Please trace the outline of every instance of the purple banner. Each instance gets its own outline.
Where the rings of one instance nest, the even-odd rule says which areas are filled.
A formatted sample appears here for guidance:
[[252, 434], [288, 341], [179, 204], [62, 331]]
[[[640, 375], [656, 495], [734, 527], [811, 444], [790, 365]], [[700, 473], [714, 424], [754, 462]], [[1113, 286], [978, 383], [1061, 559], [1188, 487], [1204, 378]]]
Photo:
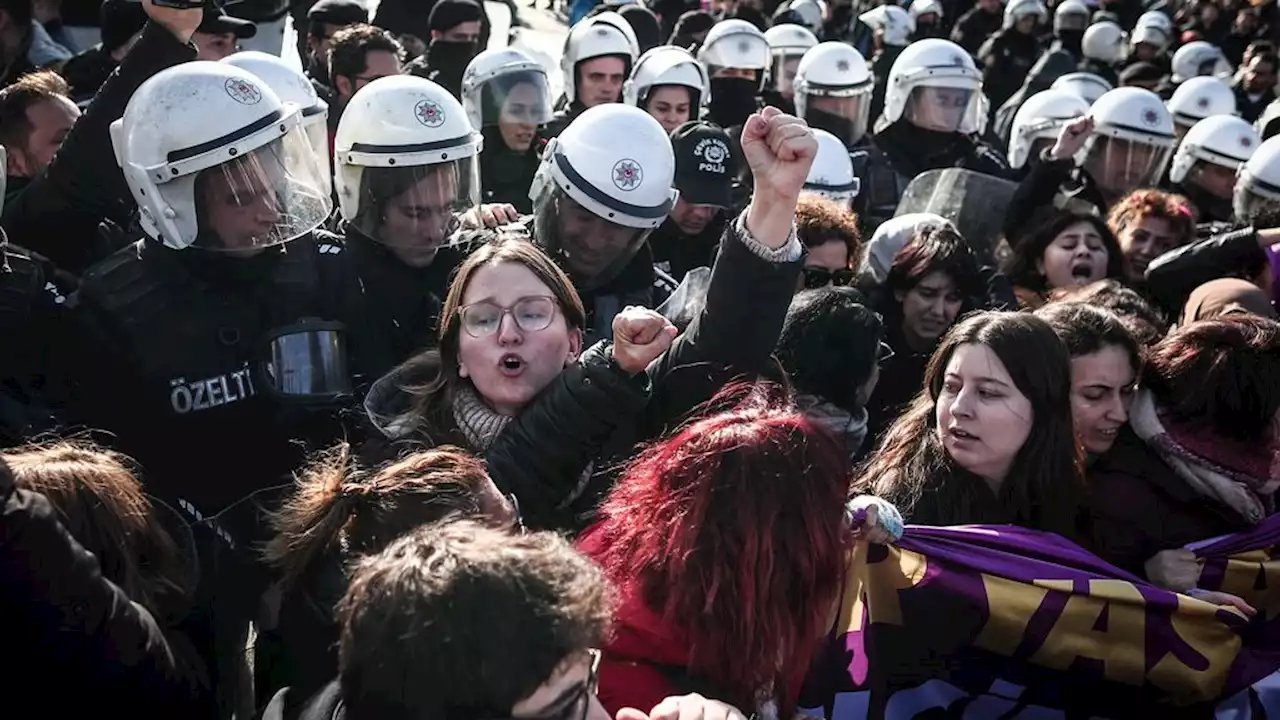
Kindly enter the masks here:
[[1009, 526], [910, 527], [897, 547], [858, 545], [850, 558], [836, 632], [816, 659], [799, 702], [807, 713], [835, 720], [930, 718], [1018, 718], [1022, 720], [1060, 718], [1280, 718], [1280, 561], [1272, 561], [1273, 547], [1280, 545], [1280, 521], [1273, 518], [1249, 533], [1218, 539], [1195, 550], [1206, 564], [1201, 586], [1239, 594], [1260, 610], [1252, 622], [1239, 613], [1146, 584], [1058, 536]]

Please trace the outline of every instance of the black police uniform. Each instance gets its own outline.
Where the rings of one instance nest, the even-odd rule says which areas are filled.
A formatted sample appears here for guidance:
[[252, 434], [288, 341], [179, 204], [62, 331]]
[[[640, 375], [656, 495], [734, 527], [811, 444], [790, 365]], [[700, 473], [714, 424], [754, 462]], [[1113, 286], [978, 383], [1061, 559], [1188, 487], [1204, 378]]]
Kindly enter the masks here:
[[39, 261], [20, 249], [7, 247], [0, 235], [0, 335], [8, 349], [0, 355], [0, 447], [14, 447], [58, 426], [54, 408], [65, 393], [64, 382], [60, 369], [65, 358], [59, 351], [65, 316], [65, 301], [70, 288], [61, 285], [49, 275]]

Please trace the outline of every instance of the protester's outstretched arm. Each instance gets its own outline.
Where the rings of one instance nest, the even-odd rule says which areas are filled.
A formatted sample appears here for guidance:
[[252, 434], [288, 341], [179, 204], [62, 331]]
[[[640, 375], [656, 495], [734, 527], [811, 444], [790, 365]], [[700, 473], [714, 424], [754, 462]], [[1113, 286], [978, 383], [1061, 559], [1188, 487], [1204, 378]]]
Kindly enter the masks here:
[[751, 203], [746, 210], [727, 226], [712, 273], [704, 307], [685, 332], [647, 371], [655, 384], [655, 396], [650, 403], [650, 420], [665, 425], [711, 397], [728, 379], [739, 375], [754, 376], [767, 368], [801, 270], [803, 250], [797, 238], [794, 221], [796, 205], [818, 144], [806, 123], [771, 107], [749, 118], [742, 131], [742, 149], [751, 170], [754, 185]]
[[139, 86], [161, 70], [195, 59], [196, 51], [190, 41], [204, 14], [199, 8], [184, 10], [160, 7], [149, 0], [142, 0], [150, 19], [137, 43], [100, 90], [67, 137], [51, 164], [3, 211], [3, 225], [14, 243], [48, 256], [58, 267], [77, 275], [98, 258], [92, 250], [98, 225], [102, 219], [117, 219], [122, 208], [132, 207], [130, 194], [112, 148], [109, 125], [123, 115], [127, 103]]

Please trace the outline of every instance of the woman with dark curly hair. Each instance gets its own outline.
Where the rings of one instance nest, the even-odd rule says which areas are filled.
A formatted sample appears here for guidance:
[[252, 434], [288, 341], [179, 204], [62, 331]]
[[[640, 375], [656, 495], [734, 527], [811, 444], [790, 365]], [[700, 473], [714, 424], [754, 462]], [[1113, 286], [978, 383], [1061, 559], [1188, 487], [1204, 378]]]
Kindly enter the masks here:
[[1124, 255], [1114, 234], [1100, 218], [1087, 213], [1063, 212], [1054, 215], [1037, 229], [1017, 242], [1001, 268], [1011, 283], [1022, 307], [1032, 309], [1042, 306], [1050, 292], [1057, 289], [1082, 286], [1108, 278], [1124, 280], [1126, 276]]

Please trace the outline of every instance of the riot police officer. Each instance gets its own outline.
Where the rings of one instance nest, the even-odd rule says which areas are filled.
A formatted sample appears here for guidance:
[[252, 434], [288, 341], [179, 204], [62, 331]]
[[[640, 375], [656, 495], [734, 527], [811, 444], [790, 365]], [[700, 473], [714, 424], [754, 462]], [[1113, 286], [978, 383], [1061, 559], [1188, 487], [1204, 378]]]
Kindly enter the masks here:
[[794, 114], [794, 93], [793, 84], [800, 60], [807, 51], [818, 44], [818, 40], [814, 33], [799, 24], [785, 23], [768, 28], [765, 34], [772, 57], [772, 62], [767, 76], [764, 97], [767, 104], [775, 106], [787, 113]]
[[473, 127], [481, 132], [484, 142], [480, 157], [480, 174], [482, 197], [487, 203], [508, 203], [526, 214], [532, 209], [527, 192], [538, 164], [538, 129], [552, 118], [549, 84], [545, 69], [529, 56], [513, 47], [482, 52], [471, 61], [462, 78], [462, 106]]
[[[770, 48], [764, 34], [752, 24], [738, 18], [719, 21], [710, 31], [698, 50], [697, 57], [708, 69], [710, 92], [707, 119], [727, 129], [739, 127], [760, 105], [759, 100], [764, 84], [765, 73], [769, 70], [772, 59]], [[736, 136], [738, 132], [730, 130], [731, 136]]]
[[1218, 115], [1236, 115], [1236, 98], [1234, 92], [1221, 80], [1211, 77], [1192, 77], [1179, 85], [1166, 105], [1174, 121], [1175, 136], [1180, 141], [1192, 127], [1207, 117]]
[[1086, 115], [1089, 111], [1089, 104], [1076, 95], [1066, 91], [1051, 89], [1035, 94], [1025, 102], [1015, 115], [1011, 128], [1008, 157], [1011, 168], [1015, 173], [1024, 175], [1040, 160], [1042, 153], [1052, 145], [1065, 125], [1073, 119]]
[[855, 49], [841, 42], [825, 42], [806, 52], [799, 65], [795, 79], [795, 103], [798, 117], [804, 119], [813, 128], [825, 130], [838, 138], [851, 150], [862, 145], [868, 129], [874, 80], [865, 60]]
[[462, 224], [461, 216], [478, 207], [480, 190], [479, 159], [484, 140], [457, 99], [444, 88], [418, 76], [402, 75], [377, 79], [361, 89], [345, 110], [335, 137], [335, 186], [346, 237], [347, 268], [356, 277], [344, 287], [359, 287], [359, 295], [343, 303], [359, 349], [356, 361], [361, 388], [419, 350], [433, 344], [438, 317], [451, 274], [465, 257], [465, 251], [453, 244]]
[[1252, 126], [1241, 118], [1225, 114], [1210, 117], [1200, 121], [1187, 132], [1174, 154], [1169, 174], [1172, 189], [1184, 195], [1193, 202], [1200, 211], [1200, 220], [1228, 223], [1233, 220], [1233, 200], [1236, 177], [1240, 169], [1263, 142]]
[[1008, 163], [999, 151], [973, 137], [980, 129], [982, 78], [970, 55], [953, 42], [939, 39], [925, 39], [913, 43], [902, 52], [891, 71], [883, 114], [877, 122], [873, 145], [862, 152], [853, 153], [857, 175], [864, 181], [857, 202], [865, 236], [872, 233], [879, 223], [894, 215], [903, 191], [911, 179], [928, 170], [959, 167], [1003, 178], [1009, 174]]
[[[657, 119], [662, 128], [669, 133], [687, 122], [698, 119], [709, 88], [706, 69], [685, 49], [669, 46], [658, 46], [644, 53], [637, 62], [623, 89], [623, 100], [626, 104], [641, 108]], [[788, 26], [803, 32], [798, 26]]]
[[566, 40], [561, 62], [564, 84], [565, 104], [543, 130], [543, 137], [547, 139], [555, 137], [586, 109], [603, 104], [620, 102], [622, 87], [639, 55], [639, 44], [629, 24], [617, 13], [605, 12], [576, 23]]
[[588, 314], [585, 340], [611, 337], [612, 318], [629, 304], [655, 307], [655, 270], [646, 237], [666, 220], [679, 194], [672, 189], [675, 164], [671, 141], [656, 120], [644, 111], [626, 105], [612, 104], [589, 109], [547, 146], [529, 193], [534, 209], [530, 227], [534, 240], [563, 266], [581, 295]]
[[193, 62], [164, 70], [141, 85], [111, 129], [113, 148], [139, 212], [144, 238], [88, 269], [74, 307], [84, 348], [76, 397], [80, 421], [114, 433], [116, 446], [144, 466], [149, 490], [181, 510], [195, 528], [202, 566], [201, 617], [208, 622], [192, 632], [216, 683], [230, 683], [235, 664], [243, 660], [243, 638], [263, 584], [254, 547], [268, 532], [260, 511], [263, 490], [286, 483], [308, 448], [332, 442], [338, 430], [305, 408], [352, 401], [345, 357], [346, 335], [336, 319], [334, 255], [312, 234], [332, 210], [322, 170], [303, 129], [301, 108], [284, 102], [258, 78], [227, 63]]

